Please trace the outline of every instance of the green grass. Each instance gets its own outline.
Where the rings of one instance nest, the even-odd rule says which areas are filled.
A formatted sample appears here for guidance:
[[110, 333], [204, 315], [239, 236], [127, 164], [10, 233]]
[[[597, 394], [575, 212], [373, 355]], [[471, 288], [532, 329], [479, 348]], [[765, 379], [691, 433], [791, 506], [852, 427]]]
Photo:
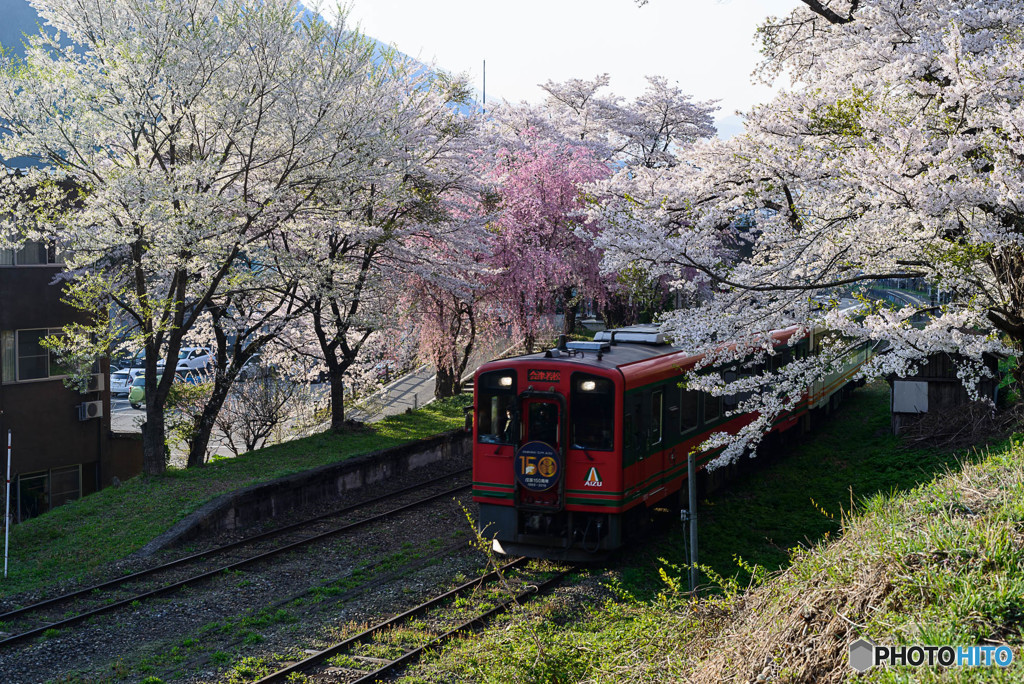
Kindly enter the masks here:
[[115, 488], [106, 489], [15, 526], [11, 529], [9, 577], [0, 581], [0, 597], [52, 586], [54, 582], [82, 578], [101, 566], [129, 555], [208, 501], [226, 492], [458, 428], [463, 426], [463, 408], [470, 399], [466, 396], [427, 405], [420, 410], [387, 418], [360, 431], [339, 435], [325, 433], [247, 453], [237, 458], [219, 460], [197, 469], [170, 469], [164, 476], [138, 476]]
[[[841, 517], [875, 495], [906, 491], [959, 464], [957, 454], [935, 450], [904, 448], [900, 439], [891, 434], [887, 384], [879, 383], [859, 389], [846, 399], [839, 413], [812, 427], [812, 434], [783, 448], [780, 454], [765, 462], [743, 462], [744, 473], [698, 504], [698, 562], [745, 586], [751, 579], [750, 566], [759, 566], [772, 572], [788, 565], [793, 547], [811, 545], [834, 536], [840, 529]], [[647, 548], [641, 561], [625, 573], [625, 588], [648, 599], [663, 587], [657, 572], [660, 557], [673, 564], [686, 565], [685, 545], [689, 538], [680, 525], [680, 531], [667, 542]]]
[[[880, 644], [967, 645], [1010, 644], [1018, 660], [1024, 639], [1024, 435], [958, 461], [951, 453], [905, 450], [889, 435], [885, 387], [859, 392], [843, 411], [785, 458], [765, 466], [704, 503], [700, 529], [702, 558], [722, 577], [720, 589], [693, 600], [686, 592], [681, 569], [657, 560], [677, 551], [678, 540], [627, 554], [618, 570], [589, 570], [616, 597], [606, 601], [533, 603], [478, 637], [451, 647], [402, 681], [554, 682], [739, 681], [809, 682], [854, 679], [846, 660], [848, 645], [861, 636]], [[1020, 682], [1022, 665], [1008, 669], [875, 669], [859, 679], [886, 682], [931, 681]], [[764, 562], [771, 571], [753, 569], [751, 561]]]

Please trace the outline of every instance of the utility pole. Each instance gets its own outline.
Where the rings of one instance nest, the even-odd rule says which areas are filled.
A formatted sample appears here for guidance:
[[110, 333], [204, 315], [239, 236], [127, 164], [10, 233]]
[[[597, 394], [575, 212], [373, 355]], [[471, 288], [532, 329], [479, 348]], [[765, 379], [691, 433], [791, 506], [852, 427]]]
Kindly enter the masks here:
[[697, 510], [695, 453], [691, 450], [688, 456], [688, 476], [687, 480], [689, 497], [689, 509], [680, 511], [681, 522], [689, 522], [690, 544], [690, 556], [689, 560], [690, 570], [690, 592], [696, 594], [698, 578], [698, 563]]
[[5, 503], [5, 516], [4, 520], [5, 538], [4, 569], [4, 577], [6, 580], [8, 573], [9, 541], [9, 531], [11, 522], [10, 511], [11, 455], [12, 431], [8, 428], [7, 453], [6, 488]]

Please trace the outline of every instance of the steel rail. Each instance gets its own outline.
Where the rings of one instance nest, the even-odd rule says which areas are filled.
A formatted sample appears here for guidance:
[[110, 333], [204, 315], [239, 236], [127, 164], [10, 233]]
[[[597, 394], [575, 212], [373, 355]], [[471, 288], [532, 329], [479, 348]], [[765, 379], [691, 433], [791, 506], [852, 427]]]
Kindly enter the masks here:
[[[519, 558], [486, 575], [468, 582], [363, 631], [309, 657], [257, 680], [252, 684], [267, 684], [284, 681], [291, 675], [308, 670], [357, 643], [364, 641], [387, 628], [395, 626], [471, 589], [498, 579], [502, 573], [526, 563], [529, 559]], [[409, 651], [376, 671], [363, 675], [357, 682], [375, 682], [377, 677], [416, 659], [424, 652], [434, 648], [461, 632], [479, 625], [497, 614], [509, 609], [512, 605], [546, 592], [567, 575], [567, 570], [502, 602], [489, 610], [435, 638], [428, 643]]]
[[439, 647], [449, 640], [469, 630], [478, 628], [491, 618], [508, 610], [512, 605], [516, 605], [546, 593], [555, 587], [569, 572], [565, 571], [518, 594], [514, 597], [506, 600], [482, 614], [469, 620], [439, 636], [430, 642], [407, 652], [392, 662], [349, 683], [350, 684], [370, 684], [380, 681], [380, 677], [388, 674], [417, 660], [424, 653]]
[[312, 517], [278, 528], [254, 535], [211, 549], [101, 583], [19, 608], [0, 615], [1, 623], [28, 613], [90, 594], [98, 590], [110, 589], [119, 585], [214, 556], [229, 550], [282, 535], [321, 520], [346, 514], [367, 506], [376, 504], [456, 476], [471, 472], [471, 467], [414, 485], [409, 486], [388, 494]]
[[[135, 602], [163, 595], [189, 585], [195, 584], [222, 573], [239, 569], [268, 559], [281, 554], [378, 521], [436, 500], [472, 488], [467, 484], [446, 490], [374, 516], [362, 519], [282, 546], [260, 554], [184, 579], [161, 588], [129, 597], [59, 621], [48, 624], [10, 636], [0, 641], [2, 647], [40, 635], [51, 629], [59, 629], [77, 624], [94, 616], [108, 613]], [[110, 584], [122, 584], [130, 575]], [[261, 535], [257, 535], [249, 539], [255, 539]], [[414, 488], [423, 487], [422, 483]], [[167, 566], [180, 564], [176, 562]]]

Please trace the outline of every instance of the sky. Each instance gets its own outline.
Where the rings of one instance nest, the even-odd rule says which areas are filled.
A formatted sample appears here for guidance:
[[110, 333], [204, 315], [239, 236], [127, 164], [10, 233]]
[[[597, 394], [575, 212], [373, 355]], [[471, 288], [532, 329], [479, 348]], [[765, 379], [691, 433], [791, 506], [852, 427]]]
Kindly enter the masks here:
[[760, 58], [754, 35], [757, 27], [769, 15], [782, 15], [799, 4], [798, 0], [653, 0], [638, 8], [633, 0], [517, 0], [513, 2], [470, 0], [352, 0], [349, 17], [367, 34], [411, 56], [452, 72], [467, 74], [478, 91], [483, 89], [483, 63], [486, 59], [486, 100], [502, 99], [538, 103], [545, 97], [538, 84], [575, 78], [589, 79], [607, 72], [611, 78], [610, 91], [631, 99], [643, 91], [647, 75], [662, 75], [699, 101], [719, 99], [720, 137], [737, 133], [740, 125], [732, 115], [771, 98], [775, 89], [752, 82], [751, 75]]

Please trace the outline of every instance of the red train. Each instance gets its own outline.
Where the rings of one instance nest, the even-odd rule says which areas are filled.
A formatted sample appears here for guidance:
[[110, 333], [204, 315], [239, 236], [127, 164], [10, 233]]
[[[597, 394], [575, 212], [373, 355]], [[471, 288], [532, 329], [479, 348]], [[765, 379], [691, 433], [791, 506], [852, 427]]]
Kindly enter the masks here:
[[[555, 350], [489, 362], [479, 368], [474, 377], [473, 498], [479, 505], [479, 527], [497, 552], [574, 561], [589, 560], [620, 547], [631, 532], [643, 525], [656, 505], [676, 505], [687, 476], [687, 455], [714, 431], [734, 432], [752, 420], [752, 414], [725, 416], [740, 400], [736, 397], [717, 397], [680, 388], [682, 376], [691, 371], [701, 358], [666, 344], [654, 327], [638, 326], [599, 333], [594, 342], [570, 342]], [[868, 355], [862, 350], [847, 359], [842, 371], [808, 389], [802, 401], [774, 424], [771, 431], [781, 433], [801, 423], [812, 409], [832, 405]], [[814, 334], [788, 345], [796, 327], [775, 333], [780, 364], [815, 350]], [[719, 452], [700, 452], [696, 461], [700, 468]]]

